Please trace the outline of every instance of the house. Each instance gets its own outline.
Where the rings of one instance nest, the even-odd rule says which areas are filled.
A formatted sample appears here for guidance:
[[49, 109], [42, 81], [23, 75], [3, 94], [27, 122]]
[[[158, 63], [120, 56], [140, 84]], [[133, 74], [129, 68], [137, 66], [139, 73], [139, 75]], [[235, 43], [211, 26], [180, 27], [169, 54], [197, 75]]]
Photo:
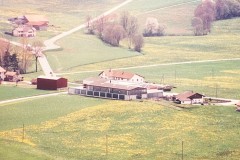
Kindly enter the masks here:
[[114, 80], [110, 80], [97, 77], [92, 77], [94, 78], [90, 78], [83, 80], [83, 86], [69, 88], [68, 91], [69, 94], [78, 94], [78, 95], [94, 97], [101, 98], [114, 99], [125, 100], [142, 99], [147, 98], [147, 88], [142, 87], [136, 84], [132, 84], [125, 82], [125, 83]]
[[37, 89], [48, 90], [56, 90], [60, 88], [64, 88], [67, 87], [67, 79], [61, 77], [57, 77], [53, 76], [52, 77], [48, 76], [39, 76], [37, 79]]
[[240, 112], [240, 101], [237, 103], [236, 102], [237, 109], [236, 107], [236, 111]]
[[3, 80], [4, 80], [5, 76], [5, 74], [6, 70], [0, 66], [0, 81]]
[[175, 98], [175, 102], [181, 104], [202, 104], [203, 102], [203, 97], [205, 97], [204, 95], [197, 93], [196, 93], [192, 91], [188, 91], [181, 93], [176, 96]]
[[18, 37], [35, 37], [36, 35], [36, 29], [30, 26], [22, 25], [18, 26], [17, 28], [13, 29], [12, 34], [13, 36]]
[[22, 81], [23, 80], [23, 76], [17, 73], [18, 72], [12, 72], [8, 71], [5, 73], [5, 77], [4, 80], [7, 81], [14, 82], [18, 81]]
[[109, 70], [102, 71], [99, 75], [100, 78], [102, 78], [110, 80], [129, 81], [127, 82], [143, 83], [144, 81], [144, 77], [137, 74], [136, 74], [129, 72], [124, 71], [116, 70], [109, 69]]
[[46, 17], [42, 15], [23, 15], [25, 16], [20, 16], [13, 18], [7, 19], [12, 23], [18, 25], [25, 25], [33, 27], [37, 30], [47, 30], [49, 21], [48, 21]]
[[33, 27], [37, 30], [47, 30], [48, 24], [49, 22], [45, 16], [41, 15], [25, 15], [24, 17], [26, 21], [26, 25], [29, 25]]

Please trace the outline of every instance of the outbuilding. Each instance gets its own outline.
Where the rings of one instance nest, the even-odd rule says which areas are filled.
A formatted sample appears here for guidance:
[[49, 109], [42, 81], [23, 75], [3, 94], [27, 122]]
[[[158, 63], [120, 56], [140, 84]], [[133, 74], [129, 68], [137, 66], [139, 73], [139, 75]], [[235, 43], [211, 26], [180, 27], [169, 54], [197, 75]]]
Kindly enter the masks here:
[[48, 90], [56, 90], [60, 88], [64, 88], [67, 87], [67, 79], [61, 77], [57, 77], [53, 76], [52, 77], [48, 76], [39, 76], [37, 79], [37, 89]]

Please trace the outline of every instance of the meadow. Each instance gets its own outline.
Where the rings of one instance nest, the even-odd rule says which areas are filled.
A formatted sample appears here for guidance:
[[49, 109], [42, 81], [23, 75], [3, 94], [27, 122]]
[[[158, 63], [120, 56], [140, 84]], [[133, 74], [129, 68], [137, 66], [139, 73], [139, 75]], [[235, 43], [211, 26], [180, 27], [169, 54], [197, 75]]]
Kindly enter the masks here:
[[15, 85], [15, 82], [14, 84], [8, 85], [0, 85], [0, 101], [3, 100], [5, 100], [19, 98], [31, 96], [34, 96], [44, 94], [52, 93], [52, 91], [37, 90], [35, 86], [24, 85], [18, 84], [18, 86]]
[[[51, 107], [43, 107], [45, 103], [40, 100], [34, 100], [34, 102], [24, 102], [14, 105], [0, 106], [1, 113], [7, 113], [1, 121], [6, 126], [1, 128], [0, 134], [1, 140], [1, 145], [11, 148], [16, 152], [11, 156], [12, 149], [6, 150], [0, 148], [0, 154], [3, 159], [8, 159], [12, 156], [19, 155], [25, 155], [31, 159], [80, 159], [117, 159], [181, 159], [182, 155], [182, 140], [184, 144], [184, 159], [238, 159], [239, 155], [239, 142], [238, 140], [240, 120], [238, 114], [233, 107], [209, 106], [197, 106], [178, 110], [164, 106], [159, 102], [150, 101], [138, 102], [110, 101], [66, 95], [61, 95], [44, 100], [49, 102]], [[30, 114], [24, 114], [27, 107], [32, 108], [33, 103], [41, 112], [33, 116]], [[11, 110], [20, 114], [14, 120], [15, 127], [11, 126], [11, 114], [6, 112], [4, 108]], [[25, 123], [25, 136], [22, 141], [22, 123], [23, 119]], [[54, 101], [58, 104], [52, 104], [53, 99], [61, 99], [61, 102]], [[61, 114], [55, 115], [61, 110]]]
[[[236, 160], [240, 157], [239, 145], [240, 121], [239, 113], [235, 112], [235, 106], [195, 106], [183, 108], [177, 107], [173, 104], [163, 101], [113, 101], [67, 95], [59, 95], [52, 97], [35, 99], [5, 104], [0, 105], [0, 159], [40, 160], [45, 159], [75, 160], [80, 159], [88, 160], [92, 159], [101, 160], [137, 160], [160, 159], [174, 160], [182, 158], [182, 142], [183, 144], [183, 158], [201, 160], [205, 159]], [[163, 24], [167, 26], [166, 33], [172, 36], [145, 38], [145, 45], [141, 54], [128, 50], [123, 43], [120, 48], [111, 47], [103, 43], [94, 36], [87, 35], [80, 31], [56, 42], [63, 48], [56, 51], [47, 52], [46, 55], [51, 65], [57, 73], [67, 78], [71, 81], [80, 81], [85, 78], [98, 75], [99, 71], [93, 71], [112, 68], [131, 67], [146, 65], [159, 64], [158, 66], [126, 70], [143, 75], [150, 82], [171, 84], [177, 87], [173, 92], [180, 92], [186, 90], [193, 90], [211, 96], [240, 99], [240, 68], [239, 64], [240, 60], [172, 65], [160, 65], [167, 63], [234, 58], [240, 58], [239, 53], [240, 39], [239, 35], [240, 19], [233, 19], [214, 23], [212, 32], [208, 36], [198, 37], [191, 36], [191, 15], [197, 2], [171, 7], [170, 6], [190, 1], [184, 0], [161, 1], [157, 0], [135, 0], [117, 12], [117, 15], [126, 10], [137, 17], [141, 24], [140, 29], [144, 27], [146, 18], [154, 16]], [[72, 28], [84, 22], [87, 15], [95, 16], [120, 3], [120, 0], [88, 1], [78, 4], [71, 0], [71, 6], [63, 2], [56, 6], [57, 1], [29, 1], [28, 5], [19, 3], [11, 6], [15, 0], [9, 0], [1, 9], [0, 15], [1, 31], [8, 27], [5, 22], [6, 18], [25, 13], [46, 14], [53, 26], [49, 28], [49, 32], [39, 32], [39, 39], [44, 40]], [[49, 93], [45, 91], [38, 91], [32, 88], [5, 86], [0, 85], [0, 100]], [[25, 78], [30, 80], [43, 72], [28, 74]], [[84, 73], [64, 74], [72, 72], [82, 72]], [[23, 123], [24, 125], [24, 139], [23, 136]]]

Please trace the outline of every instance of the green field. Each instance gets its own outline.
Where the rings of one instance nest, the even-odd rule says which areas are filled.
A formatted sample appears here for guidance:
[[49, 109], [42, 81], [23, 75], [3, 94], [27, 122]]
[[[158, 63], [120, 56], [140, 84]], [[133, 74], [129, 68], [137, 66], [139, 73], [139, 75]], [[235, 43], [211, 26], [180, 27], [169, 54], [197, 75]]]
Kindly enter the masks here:
[[[239, 155], [239, 129], [240, 119], [234, 107], [206, 106], [202, 106], [179, 110], [162, 106], [161, 103], [148, 101], [140, 102], [108, 101], [90, 98], [90, 99], [77, 96], [65, 95], [48, 98], [44, 101], [38, 100], [0, 107], [1, 114], [5, 113], [0, 123], [7, 124], [1, 128], [0, 136], [2, 139], [0, 145], [10, 149], [0, 148], [0, 156], [4, 159], [8, 159], [15, 156], [21, 156], [25, 155], [31, 159], [77, 159], [80, 157], [83, 159], [150, 159], [181, 159], [182, 147], [182, 140], [184, 143], [184, 159], [238, 159]], [[22, 144], [22, 122], [25, 122], [25, 138]], [[11, 112], [6, 112], [6, 108], [12, 112], [19, 114], [13, 122]], [[32, 110], [33, 106], [35, 111], [42, 111], [35, 115]], [[49, 102], [49, 107], [44, 107], [45, 103]], [[59, 103], [54, 99], [62, 99]], [[33, 114], [25, 114], [26, 110]], [[13, 156], [11, 148], [15, 151]]]
[[[238, 160], [240, 156], [239, 142], [240, 126], [240, 120], [239, 113], [235, 111], [235, 106], [194, 106], [183, 108], [164, 101], [113, 101], [67, 95], [59, 95], [50, 97], [27, 100], [4, 104], [0, 105], [0, 159], [6, 160], [10, 159], [31, 160], [75, 160], [79, 159], [90, 160], [150, 160], [154, 159], [173, 160], [182, 159], [182, 142], [184, 159], [204, 160], [210, 159], [227, 160]], [[189, 0], [172, 0], [168, 1], [152, 0], [135, 0], [116, 12], [118, 16], [123, 11], [128, 11], [133, 15], [137, 16], [140, 24], [140, 31], [144, 28], [146, 17], [156, 17], [160, 23], [166, 25], [166, 33], [171, 36], [148, 38], [144, 38], [145, 44], [141, 54], [128, 50], [122, 43], [120, 48], [108, 46], [95, 37], [79, 31], [58, 41], [57, 44], [61, 46], [60, 50], [47, 52], [46, 56], [55, 72], [64, 76], [72, 82], [78, 82], [85, 78], [98, 75], [101, 70], [112, 68], [134, 67], [154, 64], [157, 66], [135, 68], [126, 70], [142, 75], [151, 82], [171, 84], [177, 87], [172, 92], [181, 92], [187, 90], [193, 90], [207, 95], [227, 98], [240, 99], [240, 60], [181, 64], [171, 64], [169, 63], [222, 59], [240, 58], [240, 18], [215, 22], [211, 33], [207, 36], [196, 37], [191, 35], [191, 20], [194, 9], [199, 2], [189, 3], [182, 5], [177, 4], [189, 2]], [[79, 25], [83, 23], [87, 15], [94, 17], [120, 3], [124, 0], [82, 1], [76, 4], [76, 0], [64, 1], [45, 1], [29, 0], [24, 3], [14, 3], [16, 0], [8, 0], [1, 6], [0, 19], [0, 31], [9, 30], [9, 24], [5, 24], [7, 18], [27, 13], [45, 14], [49, 19], [51, 26], [48, 31], [38, 33], [38, 39], [45, 40]], [[0, 101], [3, 100], [36, 95], [50, 93], [47, 91], [40, 91], [33, 88], [19, 85], [18, 87], [6, 85], [0, 85]], [[27, 81], [37, 77], [42, 72], [28, 74], [24, 76]], [[8, 39], [19, 40], [8, 36]], [[24, 140], [23, 137], [23, 123], [24, 125]]]
[[30, 87], [25, 85], [22, 85], [18, 84], [18, 86], [15, 86], [15, 84], [11, 85], [0, 85], [0, 101], [3, 100], [18, 98], [26, 97], [31, 96], [39, 95], [44, 94], [51, 93], [50, 91], [38, 90], [35, 88], [35, 86]]

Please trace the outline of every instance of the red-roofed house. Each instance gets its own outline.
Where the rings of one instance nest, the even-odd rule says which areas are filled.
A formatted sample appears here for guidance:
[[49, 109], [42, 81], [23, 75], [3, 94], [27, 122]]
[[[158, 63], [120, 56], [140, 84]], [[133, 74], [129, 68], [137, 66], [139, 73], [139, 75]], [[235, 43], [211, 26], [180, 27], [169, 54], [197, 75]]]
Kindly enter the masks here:
[[21, 16], [13, 18], [7, 19], [12, 23], [18, 25], [26, 25], [34, 27], [37, 30], [47, 30], [48, 24], [49, 22], [47, 18], [43, 15], [23, 15], [25, 16]]
[[100, 77], [105, 79], [114, 80], [126, 81], [139, 83], [144, 82], [144, 77], [137, 74], [136, 74], [129, 72], [121, 71], [117, 70], [113, 70], [109, 69], [110, 70], [106, 70], [100, 73], [99, 76]]
[[175, 102], [182, 104], [202, 104], [203, 102], [203, 97], [205, 97], [204, 95], [197, 93], [192, 92], [194, 91], [187, 91], [182, 93], [181, 93], [176, 96]]
[[48, 24], [49, 22], [45, 16], [41, 15], [25, 15], [24, 17], [26, 20], [26, 25], [28, 25], [32, 26], [37, 30], [47, 30]]
[[5, 74], [6, 70], [0, 66], [0, 81], [3, 80], [4, 80], [5, 76]]
[[12, 31], [13, 36], [18, 37], [35, 37], [36, 35], [36, 29], [30, 26], [22, 25], [19, 26]]
[[23, 80], [23, 76], [19, 74], [16, 72], [9, 72], [9, 71], [5, 73], [5, 79], [3, 80], [8, 81], [14, 82], [17, 81], [22, 81]]

